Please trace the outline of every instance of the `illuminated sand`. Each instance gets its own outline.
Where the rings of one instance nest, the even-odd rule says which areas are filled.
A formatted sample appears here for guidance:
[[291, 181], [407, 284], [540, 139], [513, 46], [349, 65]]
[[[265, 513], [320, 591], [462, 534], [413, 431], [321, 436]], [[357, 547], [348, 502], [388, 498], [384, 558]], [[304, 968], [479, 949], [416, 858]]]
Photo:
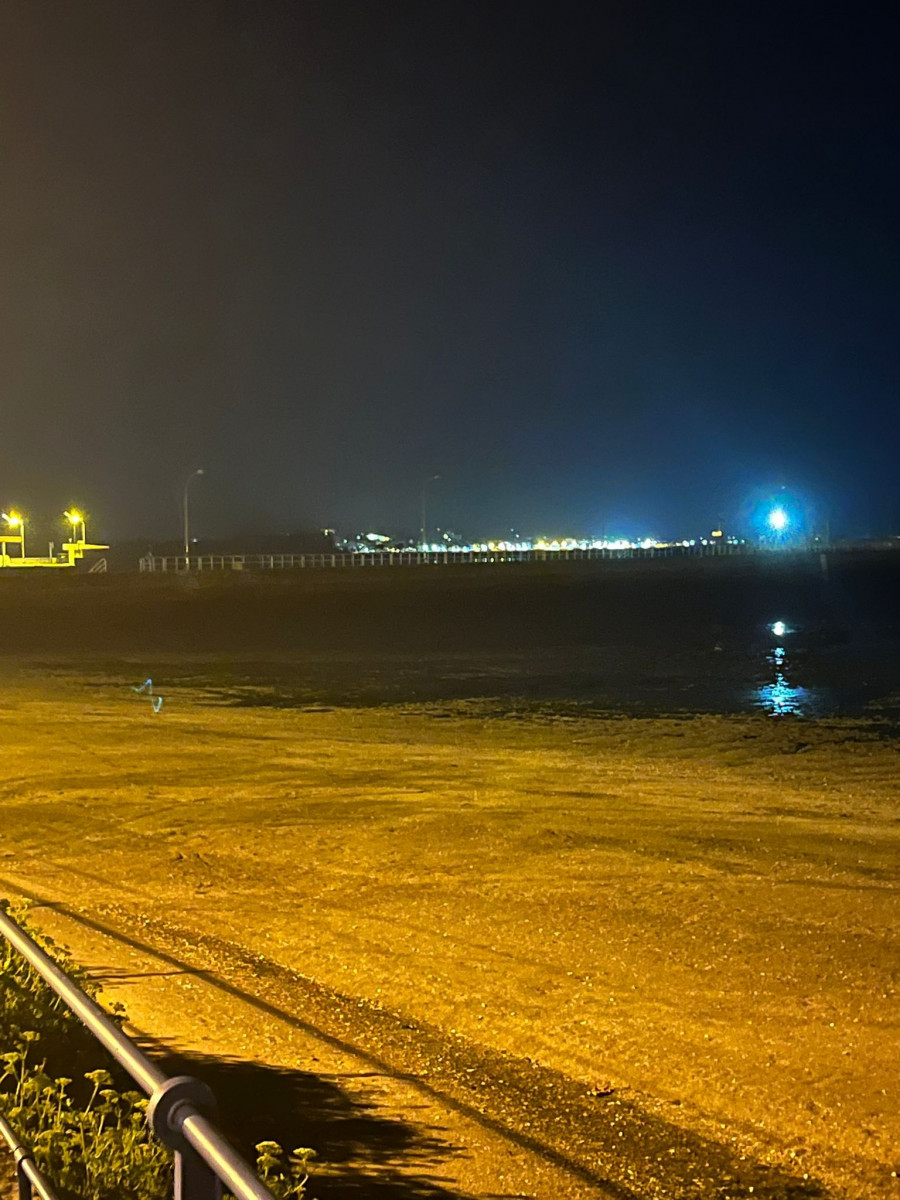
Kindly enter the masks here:
[[[124, 679], [88, 686], [73, 676], [44, 680], [7, 668], [5, 683], [5, 783], [0, 811], [2, 893], [29, 892], [62, 903], [211, 969], [217, 937], [225, 958], [243, 948], [336, 990], [428, 1024], [453, 1047], [472, 1047], [475, 1077], [498, 1062], [478, 1048], [536, 1061], [577, 1083], [597, 1114], [589, 1128], [560, 1130], [557, 1148], [597, 1180], [610, 1179], [640, 1195], [898, 1195], [896, 1146], [900, 1137], [900, 1091], [895, 1064], [900, 816], [896, 748], [871, 726], [707, 717], [678, 720], [501, 719], [475, 704], [313, 711], [218, 707], [203, 692], [172, 692], [158, 717]], [[626, 1156], [590, 1143], [605, 1119], [606, 1092], [669, 1126], [702, 1135], [757, 1171], [754, 1193], [715, 1176], [674, 1184], [665, 1161], [629, 1171]], [[553, 1142], [547, 1114], [505, 1112], [502, 1092], [479, 1078], [486, 1113], [544, 1144]], [[225, 1033], [215, 1051], [255, 1057], [278, 1056], [277, 1032], [261, 1045]], [[776, 1163], [782, 1182], [762, 1190], [757, 1167]], [[370, 1033], [381, 1057], [390, 1060], [392, 1032]], [[209, 1047], [207, 1023], [198, 1015], [194, 1044]], [[440, 1079], [440, 1065], [426, 1058], [419, 1073]], [[153, 1034], [151, 1007], [137, 1022]], [[600, 1191], [575, 1180], [572, 1195]]]

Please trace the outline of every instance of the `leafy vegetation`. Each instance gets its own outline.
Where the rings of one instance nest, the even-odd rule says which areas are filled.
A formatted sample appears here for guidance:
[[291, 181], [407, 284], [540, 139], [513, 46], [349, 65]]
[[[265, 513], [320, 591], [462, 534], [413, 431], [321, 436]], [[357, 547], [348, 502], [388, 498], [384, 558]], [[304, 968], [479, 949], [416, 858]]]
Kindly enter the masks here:
[[[172, 1191], [172, 1155], [152, 1137], [144, 1119], [148, 1101], [128, 1087], [128, 1078], [28, 963], [0, 936], [0, 1110], [29, 1148], [38, 1166], [65, 1200], [164, 1200]], [[278, 1200], [299, 1200], [303, 1197], [312, 1151], [299, 1149], [287, 1158], [278, 1143], [264, 1141], [257, 1146], [259, 1176]], [[59, 947], [27, 924], [24, 910], [0, 901], [13, 918], [45, 949], [88, 996], [96, 997], [98, 985]], [[121, 1007], [113, 1018], [122, 1020]]]

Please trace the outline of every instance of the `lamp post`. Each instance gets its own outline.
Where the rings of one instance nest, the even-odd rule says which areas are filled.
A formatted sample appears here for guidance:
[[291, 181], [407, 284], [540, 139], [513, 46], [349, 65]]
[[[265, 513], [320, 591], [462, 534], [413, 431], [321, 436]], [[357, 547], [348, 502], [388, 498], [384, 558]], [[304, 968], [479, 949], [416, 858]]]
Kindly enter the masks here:
[[78, 511], [74, 510], [67, 510], [64, 514], [65, 518], [72, 527], [72, 541], [76, 542], [76, 532], [79, 525], [81, 526], [81, 542], [85, 544], [86, 540], [85, 519]]
[[10, 514], [2, 513], [2, 517], [9, 527], [10, 530], [20, 530], [19, 535], [14, 535], [20, 537], [21, 557], [24, 561], [25, 555], [25, 525], [24, 520], [18, 512], [12, 511]]
[[427, 478], [422, 484], [421, 497], [421, 515], [420, 544], [423, 551], [427, 549], [427, 489], [429, 484], [441, 478], [438, 473]]
[[185, 483], [183, 497], [183, 516], [184, 538], [184, 553], [187, 561], [185, 566], [189, 567], [189, 549], [190, 545], [189, 536], [189, 488], [193, 479], [204, 474], [203, 468], [198, 468], [188, 477]]

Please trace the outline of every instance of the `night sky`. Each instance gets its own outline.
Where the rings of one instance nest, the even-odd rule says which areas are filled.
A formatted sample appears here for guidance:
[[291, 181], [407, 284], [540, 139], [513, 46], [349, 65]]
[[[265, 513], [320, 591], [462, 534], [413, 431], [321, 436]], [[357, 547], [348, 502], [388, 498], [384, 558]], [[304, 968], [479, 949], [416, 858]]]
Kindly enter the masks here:
[[195, 466], [206, 470], [192, 489], [196, 533], [335, 527], [415, 532], [423, 479], [432, 475], [430, 519], [470, 536], [549, 534], [695, 536], [721, 522], [736, 532], [756, 500], [785, 488], [840, 535], [900, 532], [898, 48], [889, 5], [604, 2], [535, 4], [522, 0], [5, 0], [0, 11], [0, 416], [0, 501], [21, 506], [37, 529], [73, 501], [91, 512], [90, 534], [114, 539], [178, 536], [181, 485]]

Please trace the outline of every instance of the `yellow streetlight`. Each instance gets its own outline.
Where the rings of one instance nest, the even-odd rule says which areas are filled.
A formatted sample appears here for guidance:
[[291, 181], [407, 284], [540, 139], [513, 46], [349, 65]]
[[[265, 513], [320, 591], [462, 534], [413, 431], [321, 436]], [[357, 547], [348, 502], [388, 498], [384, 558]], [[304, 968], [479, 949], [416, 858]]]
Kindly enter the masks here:
[[25, 559], [25, 524], [22, 516], [14, 510], [8, 514], [4, 512], [0, 515], [7, 524], [10, 530], [20, 530], [19, 534], [13, 535], [20, 541], [21, 549], [21, 558]]
[[72, 510], [66, 510], [64, 514], [65, 518], [72, 526], [72, 540], [76, 542], [76, 530], [79, 523], [81, 527], [81, 543], [86, 542], [85, 520], [83, 515], [73, 508]]

